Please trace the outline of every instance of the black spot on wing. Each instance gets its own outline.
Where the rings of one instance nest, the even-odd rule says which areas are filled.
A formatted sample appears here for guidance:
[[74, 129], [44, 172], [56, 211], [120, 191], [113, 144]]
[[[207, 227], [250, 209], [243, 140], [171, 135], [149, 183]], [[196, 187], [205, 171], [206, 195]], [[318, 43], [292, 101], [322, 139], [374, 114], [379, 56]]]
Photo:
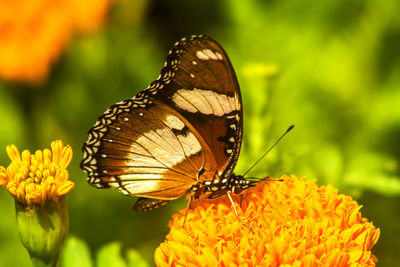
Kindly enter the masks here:
[[190, 132], [189, 128], [185, 125], [182, 129], [178, 129], [174, 128], [171, 129], [173, 133], [177, 136], [184, 136], [184, 137], [188, 136], [189, 132]]

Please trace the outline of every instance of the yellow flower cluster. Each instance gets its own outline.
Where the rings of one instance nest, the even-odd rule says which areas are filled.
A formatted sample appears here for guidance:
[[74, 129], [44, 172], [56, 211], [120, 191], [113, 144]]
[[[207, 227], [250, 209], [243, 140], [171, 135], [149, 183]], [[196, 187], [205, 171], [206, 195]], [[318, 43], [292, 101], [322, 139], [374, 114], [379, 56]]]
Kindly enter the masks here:
[[25, 81], [34, 83], [41, 82], [46, 76], [52, 63], [57, 59], [75, 32], [87, 32], [92, 31], [98, 28], [102, 25], [110, 0], [87, 0], [83, 1], [79, 0], [28, 0], [20, 1], [0, 0], [0, 77], [10, 80], [21, 81]]
[[[292, 177], [282, 176], [283, 181], [268, 181], [260, 182], [257, 187], [246, 190], [243, 194], [243, 199], [239, 215], [250, 227], [253, 231], [244, 226], [235, 215], [229, 201], [224, 197], [211, 200], [207, 199], [200, 199], [193, 210], [188, 210], [185, 225], [181, 227], [185, 219], [186, 210], [182, 210], [179, 214], [174, 215], [170, 225], [170, 233], [166, 236], [166, 241], [159, 246], [155, 253], [155, 261], [158, 266], [354, 266], [374, 266], [377, 261], [371, 250], [379, 238], [380, 230], [375, 228], [372, 223], [361, 216], [359, 205], [348, 196], [340, 194], [331, 185], [318, 187], [315, 181], [309, 181]], [[240, 196], [235, 196], [235, 203], [240, 203]]]
[[49, 200], [58, 201], [59, 197], [65, 195], [73, 189], [74, 183], [69, 180], [69, 175], [66, 169], [70, 163], [72, 158], [72, 150], [70, 146], [64, 146], [61, 140], [51, 142], [51, 149], [38, 150], [32, 155], [28, 150], [24, 150], [21, 154], [15, 145], [7, 146], [7, 153], [12, 162], [7, 168], [0, 166], [0, 186], [4, 186], [15, 199], [22, 204], [30, 206], [34, 204], [43, 205]]

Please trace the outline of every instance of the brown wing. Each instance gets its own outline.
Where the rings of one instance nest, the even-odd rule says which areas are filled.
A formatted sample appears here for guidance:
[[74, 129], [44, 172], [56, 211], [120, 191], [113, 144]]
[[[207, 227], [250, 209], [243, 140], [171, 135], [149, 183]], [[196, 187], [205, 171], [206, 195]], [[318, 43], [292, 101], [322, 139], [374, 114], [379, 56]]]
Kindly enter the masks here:
[[[159, 78], [146, 89], [138, 93], [135, 97], [112, 106], [106, 113], [99, 117], [97, 124], [89, 132], [89, 138], [83, 147], [84, 157], [80, 167], [86, 171], [89, 183], [100, 188], [114, 187], [129, 195], [166, 200], [178, 198], [188, 190], [198, 180], [212, 180], [216, 173], [222, 177], [229, 177], [235, 167], [240, 149], [242, 137], [242, 114], [240, 90], [230, 62], [224, 50], [213, 40], [204, 36], [194, 36], [177, 42], [169, 53], [165, 66], [162, 70]], [[139, 208], [145, 208], [154, 204], [145, 201]]]
[[191, 185], [197, 181], [199, 172], [205, 177], [212, 178], [216, 171], [216, 163], [208, 146], [189, 122], [176, 111], [155, 99], [148, 98], [142, 99], [137, 98], [126, 100], [110, 107], [110, 109], [98, 119], [98, 123], [89, 131], [89, 141], [83, 146], [84, 157], [81, 166], [88, 174], [90, 184], [101, 188], [108, 187], [117, 188], [126, 194], [137, 196], [167, 200], [178, 198], [188, 191]]
[[229, 177], [235, 166], [239, 155], [242, 138], [242, 106], [240, 90], [234, 71], [226, 53], [217, 42], [206, 36], [194, 36], [183, 39], [175, 44], [174, 48], [170, 51], [165, 65], [158, 79], [151, 84], [149, 88], [138, 94], [150, 95], [172, 107], [186, 118], [199, 133], [211, 149], [215, 158], [219, 175], [223, 177]]

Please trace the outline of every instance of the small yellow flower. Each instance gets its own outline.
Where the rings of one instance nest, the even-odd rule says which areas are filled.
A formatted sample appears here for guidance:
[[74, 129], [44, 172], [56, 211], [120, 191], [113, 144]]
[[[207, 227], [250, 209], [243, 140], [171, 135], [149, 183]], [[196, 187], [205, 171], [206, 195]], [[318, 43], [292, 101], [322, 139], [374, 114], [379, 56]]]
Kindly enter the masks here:
[[69, 175], [66, 169], [72, 160], [72, 150], [70, 146], [64, 146], [62, 141], [56, 140], [51, 143], [51, 150], [47, 149], [37, 151], [32, 155], [28, 150], [24, 150], [21, 154], [15, 145], [7, 146], [6, 150], [11, 162], [7, 168], [0, 166], [0, 186], [4, 186], [15, 199], [16, 217], [21, 240], [30, 255], [33, 266], [56, 266], [58, 255], [61, 248], [67, 235], [69, 227], [69, 216], [65, 196], [69, 192], [73, 189], [74, 183], [69, 180]]
[[[264, 181], [259, 183], [257, 187], [244, 191], [240, 215], [255, 233], [253, 233], [237, 219], [229, 201], [223, 197], [211, 200], [207, 199], [200, 199], [193, 210], [188, 211], [184, 228], [182, 225], [185, 218], [186, 210], [181, 210], [180, 214], [175, 214], [169, 224], [170, 230], [165, 242], [158, 247], [155, 253], [155, 261], [158, 266], [292, 266], [374, 266], [378, 259], [370, 252], [380, 236], [380, 230], [375, 228], [371, 222], [361, 216], [359, 205], [348, 196], [340, 194], [331, 185], [318, 187], [315, 181], [309, 181], [292, 177], [282, 176], [283, 182]], [[235, 203], [240, 203], [240, 196], [235, 196]]]
[[0, 166], [0, 186], [4, 186], [15, 199], [22, 204], [30, 206], [35, 204], [43, 206], [47, 201], [51, 200], [57, 202], [60, 196], [65, 195], [73, 189], [74, 183], [69, 180], [69, 175], [66, 169], [70, 163], [72, 158], [72, 149], [68, 144], [65, 148], [61, 140], [51, 142], [51, 152], [49, 149], [39, 150], [32, 154], [26, 149], [21, 154], [15, 145], [7, 146], [7, 153], [12, 162], [7, 168]]

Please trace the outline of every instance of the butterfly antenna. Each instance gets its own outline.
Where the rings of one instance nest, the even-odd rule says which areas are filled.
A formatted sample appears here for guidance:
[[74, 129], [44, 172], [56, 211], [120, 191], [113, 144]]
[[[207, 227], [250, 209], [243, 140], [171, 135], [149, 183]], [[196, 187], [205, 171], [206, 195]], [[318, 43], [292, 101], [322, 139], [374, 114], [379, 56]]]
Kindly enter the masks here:
[[243, 177], [253, 169], [268, 153], [275, 147], [286, 134], [294, 128], [294, 125], [291, 125], [278, 139], [257, 161], [243, 174]]

